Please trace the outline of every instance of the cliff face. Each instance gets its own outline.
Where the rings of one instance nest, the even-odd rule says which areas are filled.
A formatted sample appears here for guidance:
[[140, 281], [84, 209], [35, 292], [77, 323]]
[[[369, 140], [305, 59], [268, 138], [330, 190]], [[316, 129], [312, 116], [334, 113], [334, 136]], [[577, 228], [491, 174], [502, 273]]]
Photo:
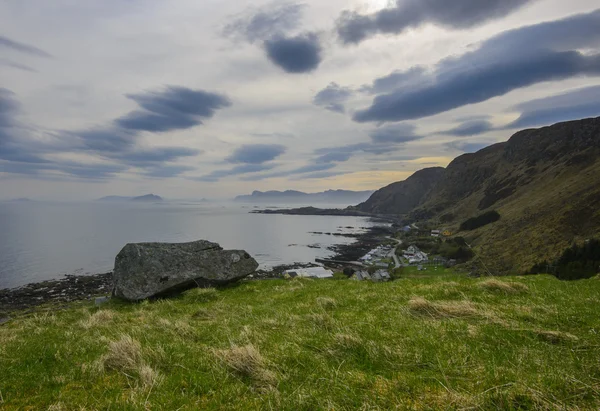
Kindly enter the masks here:
[[357, 206], [357, 209], [361, 211], [379, 214], [404, 214], [408, 213], [421, 204], [427, 196], [434, 185], [441, 179], [444, 174], [444, 168], [437, 167], [435, 168], [429, 168], [418, 171], [406, 180], [392, 184], [377, 191], [365, 202]]
[[433, 185], [425, 184], [419, 191], [408, 183], [417, 173], [404, 182], [393, 184], [375, 193], [365, 204], [376, 204], [377, 209], [406, 215], [409, 220], [426, 220], [437, 226], [457, 233], [460, 222], [489, 210], [497, 210], [501, 215], [501, 220], [473, 231], [460, 233], [470, 241], [484, 258], [500, 272], [511, 270], [525, 270], [539, 260], [555, 257], [574, 240], [581, 240], [600, 235], [600, 117], [557, 124], [549, 127], [518, 132], [506, 142], [493, 145], [472, 154], [466, 154], [457, 158], [444, 170], [437, 172]]

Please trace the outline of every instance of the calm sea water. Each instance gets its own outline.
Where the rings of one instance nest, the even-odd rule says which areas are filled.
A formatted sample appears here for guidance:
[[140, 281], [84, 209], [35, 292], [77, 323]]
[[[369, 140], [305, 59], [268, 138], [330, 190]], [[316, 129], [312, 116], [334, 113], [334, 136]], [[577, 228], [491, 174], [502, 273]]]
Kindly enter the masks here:
[[[115, 256], [127, 242], [184, 242], [202, 239], [216, 242], [226, 249], [245, 249], [265, 268], [295, 262], [312, 262], [315, 258], [333, 255], [326, 248], [331, 245], [352, 242], [353, 239], [332, 236], [311, 234], [310, 231], [331, 232], [359, 232], [374, 224], [367, 219], [358, 217], [300, 216], [248, 214], [252, 208], [237, 205], [221, 206], [198, 204], [60, 204], [27, 202], [0, 203], [0, 289], [16, 287], [29, 283], [62, 277], [66, 274], [91, 274], [112, 271]], [[316, 244], [321, 245], [321, 249], [307, 247]]]

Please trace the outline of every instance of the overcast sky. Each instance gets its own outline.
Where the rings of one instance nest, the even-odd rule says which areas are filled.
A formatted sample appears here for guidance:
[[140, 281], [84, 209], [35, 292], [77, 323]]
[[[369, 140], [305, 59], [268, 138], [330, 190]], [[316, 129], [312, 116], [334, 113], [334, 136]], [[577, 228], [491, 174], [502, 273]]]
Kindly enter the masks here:
[[454, 157], [509, 138], [520, 129], [600, 115], [600, 11], [597, 0], [354, 0], [247, 2], [228, 0], [1, 0], [0, 5], [0, 199], [27, 197], [42, 199], [92, 199], [106, 195], [138, 195], [152, 192], [168, 198], [227, 198], [257, 190], [296, 189], [311, 192], [329, 189], [371, 190], [403, 179], [420, 168], [447, 165]]

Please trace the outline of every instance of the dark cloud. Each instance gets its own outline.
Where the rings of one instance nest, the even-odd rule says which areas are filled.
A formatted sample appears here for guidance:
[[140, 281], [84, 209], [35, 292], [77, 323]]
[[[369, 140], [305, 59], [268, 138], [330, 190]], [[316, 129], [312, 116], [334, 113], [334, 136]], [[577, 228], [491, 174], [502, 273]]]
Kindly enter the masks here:
[[207, 175], [197, 178], [193, 179], [197, 181], [210, 182], [214, 182], [218, 181], [223, 178], [231, 176], [237, 176], [247, 174], [251, 174], [269, 170], [273, 169], [277, 165], [273, 164], [244, 164], [232, 168], [227, 170], [217, 170]]
[[[547, 81], [560, 80], [577, 76], [591, 76], [600, 75], [600, 54], [595, 54], [600, 40], [600, 10], [591, 13], [579, 15], [556, 21], [521, 28], [505, 32], [482, 43], [478, 49], [462, 56], [441, 61], [432, 74], [432, 81], [416, 88], [402, 89], [376, 96], [371, 107], [354, 113], [353, 120], [361, 122], [402, 121], [430, 116], [466, 105], [478, 103], [507, 93], [516, 89]], [[578, 50], [590, 48], [594, 50], [585, 54]]]
[[334, 112], [343, 113], [345, 112], [344, 103], [352, 96], [353, 92], [350, 88], [342, 87], [333, 81], [325, 88], [317, 93], [313, 99], [313, 103], [318, 106], [324, 107], [326, 109]]
[[121, 161], [126, 164], [139, 167], [156, 167], [156, 164], [160, 164], [177, 160], [186, 157], [193, 157], [202, 153], [202, 151], [195, 149], [184, 147], [154, 147], [145, 149], [135, 148], [133, 150], [120, 153], [111, 157]]
[[386, 76], [376, 79], [372, 84], [361, 87], [361, 91], [372, 94], [386, 93], [400, 88], [404, 89], [414, 87], [416, 82], [418, 84], [429, 78], [427, 77], [425, 67], [420, 66], [416, 66], [406, 70], [397, 70]]
[[472, 136], [484, 133], [490, 131], [494, 129], [493, 125], [489, 121], [485, 120], [470, 120], [472, 121], [467, 121], [449, 130], [442, 132], [444, 134], [452, 136], [461, 137]]
[[212, 117], [218, 109], [229, 107], [231, 103], [229, 99], [222, 95], [201, 90], [194, 90], [182, 87], [171, 86], [161, 91], [126, 95], [129, 99], [133, 100], [146, 111], [135, 111], [114, 121], [117, 125], [123, 129], [156, 132], [162, 132], [174, 130], [191, 128], [202, 123], [202, 119]]
[[164, 165], [150, 168], [144, 175], [148, 177], [157, 178], [170, 178], [179, 176], [186, 172], [195, 170], [194, 167], [178, 165]]
[[14, 125], [13, 117], [18, 113], [20, 107], [19, 104], [15, 98], [15, 94], [9, 90], [4, 88], [0, 88], [0, 127], [6, 127]]
[[307, 6], [303, 4], [284, 1], [277, 1], [268, 4], [261, 8], [247, 10], [235, 19], [224, 28], [223, 33], [226, 37], [241, 38], [251, 42], [267, 40], [274, 35], [280, 35], [298, 27], [301, 20], [303, 9]]
[[264, 47], [268, 57], [272, 62], [288, 73], [305, 73], [313, 71], [318, 67], [321, 61], [321, 47], [318, 36], [313, 33], [307, 33], [293, 37], [277, 36], [264, 42]]
[[270, 161], [285, 153], [287, 147], [277, 144], [255, 144], [251, 145], [244, 145], [235, 150], [226, 160], [231, 163], [260, 164]]
[[29, 66], [4, 58], [0, 58], [0, 65], [24, 71], [37, 73], [37, 70]]
[[368, 15], [347, 11], [343, 12], [337, 23], [337, 32], [340, 39], [344, 44], [358, 43], [376, 34], [399, 34], [407, 29], [418, 27], [424, 24], [429, 23], [452, 29], [464, 29], [480, 25], [488, 21], [506, 16], [533, 0], [397, 0], [393, 6]]
[[504, 128], [523, 128], [548, 125], [559, 122], [579, 119], [583, 118], [600, 116], [600, 86], [593, 86], [569, 91], [569, 92], [530, 101], [520, 104], [513, 108], [514, 111], [520, 111], [521, 114], [519, 118]]
[[400, 144], [421, 139], [424, 137], [416, 134], [415, 133], [415, 126], [408, 124], [397, 124], [395, 125], [383, 126], [379, 128], [372, 130], [369, 135], [374, 143], [384, 143]]
[[77, 147], [85, 151], [101, 152], [104, 156], [108, 153], [120, 153], [132, 150], [136, 142], [137, 136], [135, 133], [117, 128], [98, 128], [64, 133], [68, 137], [73, 137], [77, 139], [79, 143]]
[[[13, 173], [37, 174], [43, 171], [57, 171], [77, 178], [102, 179], [133, 167], [143, 169], [144, 174], [151, 177], [171, 177], [193, 169], [192, 167], [170, 164], [182, 158], [200, 155], [200, 150], [184, 147], [142, 147], [139, 143], [141, 131], [153, 131], [158, 132], [176, 129], [187, 128], [189, 123], [183, 123], [184, 119], [188, 119], [195, 124], [202, 124], [201, 119], [212, 117], [217, 110], [231, 104], [226, 97], [213, 93], [176, 87], [168, 87], [162, 91], [128, 95], [127, 97], [137, 102], [143, 111], [138, 111], [114, 121], [108, 126], [76, 131], [67, 131], [51, 136], [50, 142], [34, 139], [26, 129], [18, 125], [15, 119], [19, 112], [19, 106], [12, 92], [0, 88], [0, 160], [4, 160], [2, 170]], [[92, 165], [63, 161], [52, 161], [45, 159], [43, 155], [55, 153], [82, 153], [91, 155], [112, 164], [100, 165]]]
[[52, 57], [50, 54], [34, 46], [19, 42], [15, 41], [4, 36], [0, 36], [0, 48], [4, 47], [15, 51], [35, 56], [48, 58]]

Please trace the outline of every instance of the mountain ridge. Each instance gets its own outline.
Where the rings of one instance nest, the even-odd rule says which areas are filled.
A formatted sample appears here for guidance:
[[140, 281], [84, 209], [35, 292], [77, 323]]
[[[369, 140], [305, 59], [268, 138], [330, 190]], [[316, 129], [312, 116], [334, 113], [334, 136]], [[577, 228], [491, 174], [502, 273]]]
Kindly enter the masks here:
[[600, 117], [560, 123], [537, 129], [528, 129], [517, 132], [507, 141], [489, 146], [474, 153], [464, 154], [456, 158], [421, 190], [415, 190], [413, 182], [422, 180], [424, 170], [420, 170], [407, 179], [376, 191], [371, 198], [355, 207], [358, 211], [371, 212], [383, 211], [412, 221], [426, 222], [433, 227], [441, 228], [457, 233], [461, 222], [490, 210], [498, 210], [501, 220], [469, 232], [460, 232], [474, 247], [480, 256], [500, 273], [512, 270], [525, 271], [538, 261], [554, 258], [573, 242], [600, 235], [600, 162]]

